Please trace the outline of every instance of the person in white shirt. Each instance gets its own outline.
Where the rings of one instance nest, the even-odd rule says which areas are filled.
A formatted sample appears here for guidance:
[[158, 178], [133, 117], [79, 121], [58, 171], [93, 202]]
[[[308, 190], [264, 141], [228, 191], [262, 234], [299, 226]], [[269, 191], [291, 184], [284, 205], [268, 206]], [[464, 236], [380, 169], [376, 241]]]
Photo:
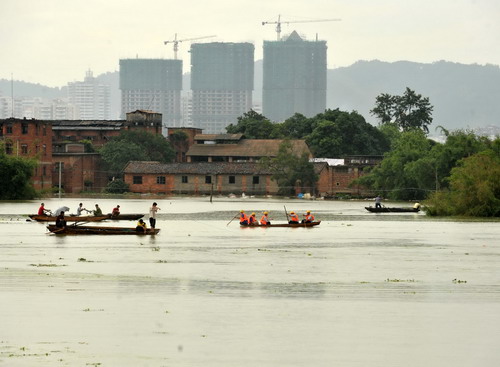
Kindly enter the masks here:
[[153, 230], [155, 228], [156, 222], [156, 214], [158, 210], [162, 210], [157, 206], [157, 204], [158, 203], [154, 202], [151, 207], [149, 211], [149, 218], [150, 226]]

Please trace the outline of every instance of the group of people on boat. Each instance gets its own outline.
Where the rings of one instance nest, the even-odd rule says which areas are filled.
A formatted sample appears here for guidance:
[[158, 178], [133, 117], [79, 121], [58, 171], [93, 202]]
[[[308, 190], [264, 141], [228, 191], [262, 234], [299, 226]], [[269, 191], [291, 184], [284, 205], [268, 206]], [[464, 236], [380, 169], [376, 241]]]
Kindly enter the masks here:
[[[239, 219], [240, 221], [240, 225], [245, 226], [259, 226], [257, 225], [265, 226], [272, 225], [270, 220], [268, 211], [264, 211], [262, 216], [258, 222], [255, 211], [251, 215], [247, 215], [244, 210], [240, 210]], [[314, 222], [314, 216], [312, 215], [310, 210], [307, 210], [305, 214], [303, 214], [304, 218], [302, 221], [299, 221], [299, 217], [294, 211], [290, 212], [288, 224], [292, 224], [305, 223], [309, 223]]]

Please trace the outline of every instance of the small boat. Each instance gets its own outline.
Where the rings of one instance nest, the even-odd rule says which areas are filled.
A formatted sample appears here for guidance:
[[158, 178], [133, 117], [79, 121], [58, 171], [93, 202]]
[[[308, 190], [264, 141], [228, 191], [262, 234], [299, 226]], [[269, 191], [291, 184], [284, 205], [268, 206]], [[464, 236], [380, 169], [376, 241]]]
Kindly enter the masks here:
[[115, 220], [137, 220], [145, 216], [143, 215], [145, 214], [124, 214], [120, 213], [119, 215], [115, 216], [114, 217], [111, 213], [109, 214], [108, 215], [108, 219]]
[[418, 213], [420, 210], [420, 208], [398, 207], [385, 207], [377, 208], [373, 207], [369, 206], [371, 207], [365, 207], [365, 209], [371, 212], [378, 213], [383, 213], [392, 212], [396, 213], [409, 212]]
[[[109, 215], [95, 216], [77, 216], [65, 215], [64, 218], [67, 222], [94, 222], [101, 221], [107, 219], [109, 219]], [[35, 215], [29, 215], [30, 218], [36, 221], [43, 222], [55, 222], [57, 218], [57, 216]]]
[[298, 223], [292, 224], [288, 223], [276, 224], [271, 224], [266, 226], [257, 224], [253, 225], [242, 225], [240, 224], [241, 227], [247, 227], [251, 228], [256, 227], [262, 228], [277, 227], [311, 227], [319, 225], [322, 221], [314, 221], [316, 222], [302, 223]]
[[146, 232], [142, 232], [136, 231], [136, 228], [120, 227], [89, 226], [74, 225], [70, 225], [62, 228], [55, 225], [48, 225], [47, 228], [51, 233], [59, 235], [65, 234], [72, 235], [82, 234], [87, 235], [97, 234], [100, 235], [154, 235], [158, 233], [161, 229], [147, 229]]

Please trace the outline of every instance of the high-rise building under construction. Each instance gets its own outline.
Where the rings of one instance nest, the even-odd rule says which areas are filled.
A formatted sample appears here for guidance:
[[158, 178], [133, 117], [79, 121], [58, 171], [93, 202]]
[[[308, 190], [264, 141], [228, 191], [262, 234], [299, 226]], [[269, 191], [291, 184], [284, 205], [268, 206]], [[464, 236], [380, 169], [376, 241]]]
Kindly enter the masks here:
[[282, 121], [292, 116], [296, 113], [301, 113], [307, 117], [311, 117], [324, 111], [326, 107], [326, 100], [327, 50], [326, 41], [307, 41], [302, 38], [294, 31], [288, 36], [279, 41], [264, 41], [263, 56], [263, 115], [273, 121]]
[[250, 43], [226, 43], [217, 42], [213, 43], [191, 44], [191, 79], [192, 101], [192, 121], [193, 127], [202, 128], [204, 133], [225, 133], [225, 127], [232, 123], [236, 125], [238, 117], [249, 111], [252, 107], [252, 98], [254, 71], [254, 45]]
[[121, 111], [121, 117], [125, 118], [127, 112], [132, 112], [138, 110], [149, 110], [162, 114], [162, 122], [164, 127], [178, 127], [181, 123], [181, 101], [182, 79], [182, 60], [154, 59], [120, 59], [120, 66]]

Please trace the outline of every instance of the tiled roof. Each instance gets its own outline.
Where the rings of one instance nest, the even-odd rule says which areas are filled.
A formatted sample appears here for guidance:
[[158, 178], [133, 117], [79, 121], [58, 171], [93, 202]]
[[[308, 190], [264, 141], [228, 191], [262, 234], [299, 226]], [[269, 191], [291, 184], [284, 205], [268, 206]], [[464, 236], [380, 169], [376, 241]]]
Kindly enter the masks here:
[[243, 134], [199, 134], [195, 135], [194, 140], [199, 141], [228, 141], [226, 140], [232, 141], [236, 141], [240, 140], [243, 136]]
[[[244, 139], [235, 144], [198, 144], [192, 145], [187, 153], [187, 156], [209, 156], [238, 157], [273, 157], [277, 156], [280, 144], [285, 140], [273, 139]], [[290, 140], [293, 152], [299, 155], [306, 151], [310, 156], [312, 154], [304, 140]]]
[[204, 162], [182, 163], [170, 163], [166, 164], [153, 161], [130, 161], [124, 169], [124, 173], [133, 174], [194, 174], [203, 175], [208, 174], [212, 175], [217, 174], [244, 174], [248, 175], [255, 174], [271, 174], [270, 171], [260, 168], [258, 163], [242, 162]]

